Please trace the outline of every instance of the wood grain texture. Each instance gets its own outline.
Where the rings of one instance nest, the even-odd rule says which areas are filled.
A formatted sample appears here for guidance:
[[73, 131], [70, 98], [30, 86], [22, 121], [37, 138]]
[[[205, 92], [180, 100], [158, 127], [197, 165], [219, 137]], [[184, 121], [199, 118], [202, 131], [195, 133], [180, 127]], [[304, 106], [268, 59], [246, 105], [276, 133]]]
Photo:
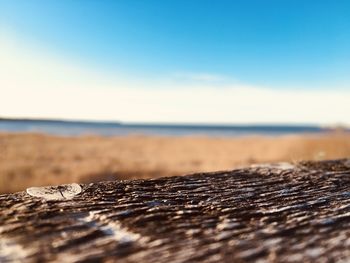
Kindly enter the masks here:
[[[294, 165], [265, 165], [215, 173], [198, 174], [180, 177], [172, 177], [149, 180], [117, 181], [81, 185], [81, 191], [71, 199], [66, 199], [50, 200], [42, 196], [36, 197], [23, 192], [0, 196], [0, 262], [42, 262], [46, 261], [73, 262], [93, 261], [114, 262], [243, 262], [251, 261], [266, 262], [350, 262], [350, 160], [314, 162], [305, 162]], [[64, 185], [50, 190], [64, 193]]]

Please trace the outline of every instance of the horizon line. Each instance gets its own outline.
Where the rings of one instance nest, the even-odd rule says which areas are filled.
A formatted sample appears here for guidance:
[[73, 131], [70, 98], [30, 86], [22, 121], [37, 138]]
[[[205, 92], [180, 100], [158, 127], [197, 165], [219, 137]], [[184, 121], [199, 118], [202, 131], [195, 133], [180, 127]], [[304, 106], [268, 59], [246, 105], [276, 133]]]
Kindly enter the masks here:
[[343, 124], [342, 123], [336, 124], [328, 124], [328, 125], [313, 123], [275, 122], [267, 122], [233, 123], [225, 123], [219, 122], [215, 123], [193, 122], [165, 122], [143, 121], [134, 121], [130, 122], [117, 120], [105, 120], [85, 119], [63, 118], [51, 118], [47, 117], [43, 118], [29, 117], [8, 117], [0, 116], [0, 121], [12, 121], [17, 122], [24, 121], [50, 122], [73, 123], [110, 124], [114, 124], [122, 126], [129, 126], [127, 125], [136, 126], [172, 126], [207, 127], [308, 127], [325, 129], [330, 128], [343, 128], [350, 129], [349, 125]]

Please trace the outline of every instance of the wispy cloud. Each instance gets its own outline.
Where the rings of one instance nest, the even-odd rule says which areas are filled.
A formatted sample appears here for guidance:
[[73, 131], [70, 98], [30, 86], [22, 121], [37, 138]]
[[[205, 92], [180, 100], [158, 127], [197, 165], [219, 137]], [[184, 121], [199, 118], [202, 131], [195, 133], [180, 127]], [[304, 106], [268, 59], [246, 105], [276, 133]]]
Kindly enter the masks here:
[[228, 79], [227, 77], [219, 74], [206, 73], [200, 72], [196, 73], [192, 72], [177, 72], [173, 74], [174, 77], [181, 80], [191, 81], [210, 82], [217, 82], [224, 81]]
[[[144, 81], [140, 79], [120, 79], [101, 73], [97, 73], [73, 62], [38, 51], [32, 50], [16, 42], [11, 42], [7, 39], [0, 39], [0, 116], [11, 117], [68, 118], [75, 119], [117, 120], [133, 122], [186, 122], [209, 123], [309, 123], [328, 124], [341, 123], [350, 124], [350, 90], [324, 89], [320, 90], [294, 89], [275, 89], [259, 87], [246, 84], [231, 83], [225, 79], [224, 84], [220, 82], [223, 78], [219, 75], [203, 74], [185, 74], [189, 81], [184, 81], [180, 83], [171, 81], [159, 82]], [[202, 81], [207, 83], [202, 86]]]

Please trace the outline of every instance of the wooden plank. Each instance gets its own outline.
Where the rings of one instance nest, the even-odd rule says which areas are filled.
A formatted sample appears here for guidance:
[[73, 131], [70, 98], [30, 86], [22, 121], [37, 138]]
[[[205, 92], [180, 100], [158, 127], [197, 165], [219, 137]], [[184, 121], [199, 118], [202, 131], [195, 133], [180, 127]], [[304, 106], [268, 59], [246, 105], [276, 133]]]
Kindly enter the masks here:
[[350, 160], [337, 160], [320, 162], [307, 162], [296, 164], [264, 165], [228, 171], [149, 180], [117, 181], [33, 189], [22, 192], [0, 196], [0, 262], [30, 262], [53, 261], [78, 262], [82, 261], [133, 262], [242, 262], [250, 261], [269, 262], [303, 262], [307, 261], [330, 262], [350, 262]]

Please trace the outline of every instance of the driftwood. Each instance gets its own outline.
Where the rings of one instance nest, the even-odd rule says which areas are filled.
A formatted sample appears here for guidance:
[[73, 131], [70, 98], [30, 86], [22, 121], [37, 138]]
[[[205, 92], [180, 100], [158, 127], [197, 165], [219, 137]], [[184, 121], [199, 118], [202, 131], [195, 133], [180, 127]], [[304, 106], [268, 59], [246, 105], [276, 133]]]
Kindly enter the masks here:
[[0, 196], [0, 262], [14, 261], [40, 262], [44, 261], [73, 262], [85, 261], [130, 262], [241, 262], [251, 261], [266, 262], [350, 262], [350, 160], [339, 160], [322, 162], [306, 162], [293, 165], [287, 164], [250, 167], [231, 171], [147, 180], [103, 182], [85, 185], [74, 185], [46, 188], [32, 188], [24, 192]]

